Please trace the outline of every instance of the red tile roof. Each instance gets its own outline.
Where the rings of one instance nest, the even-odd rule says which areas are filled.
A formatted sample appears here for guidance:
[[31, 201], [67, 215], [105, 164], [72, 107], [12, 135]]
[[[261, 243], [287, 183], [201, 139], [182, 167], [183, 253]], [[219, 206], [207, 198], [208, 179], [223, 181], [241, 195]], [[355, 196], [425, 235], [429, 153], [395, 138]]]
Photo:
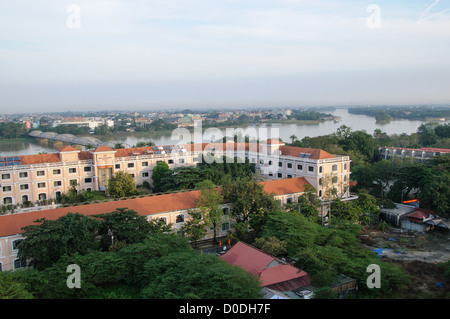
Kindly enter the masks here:
[[280, 146], [281, 155], [286, 155], [295, 157], [299, 157], [301, 153], [309, 153], [310, 155], [309, 159], [322, 159], [335, 158], [336, 156], [329, 153], [320, 149], [304, 148], [300, 147], [286, 146]]
[[284, 143], [277, 139], [272, 138], [274, 139], [269, 139], [266, 141], [261, 142], [264, 144], [277, 144], [284, 145]]
[[55, 220], [64, 215], [71, 213], [79, 213], [88, 216], [98, 214], [109, 213], [114, 211], [118, 208], [127, 208], [131, 210], [135, 210], [140, 215], [144, 216], [167, 212], [190, 209], [196, 207], [197, 201], [200, 191], [191, 191], [187, 192], [182, 192], [139, 198], [105, 202], [86, 205], [82, 205], [67, 207], [63, 207], [42, 211], [0, 216], [0, 237], [18, 234], [23, 232], [22, 227], [33, 224], [35, 220], [43, 218], [51, 220]]
[[96, 148], [95, 148], [93, 152], [110, 152], [114, 151], [113, 149], [108, 146], [102, 145], [104, 146], [99, 146]]
[[269, 194], [273, 193], [276, 195], [283, 195], [287, 194], [300, 193], [305, 191], [305, 186], [311, 184], [303, 177], [298, 177], [296, 178], [284, 179], [268, 181], [266, 182], [261, 182], [264, 186], [264, 190]]
[[21, 156], [21, 164], [24, 165], [41, 164], [46, 163], [50, 163], [61, 162], [61, 159], [59, 153], [51, 153], [49, 154], [43, 154], [29, 155], [25, 155]]
[[231, 247], [230, 250], [220, 257], [230, 265], [236, 265], [241, 267], [247, 271], [260, 278], [262, 286], [279, 291], [288, 291], [297, 289], [310, 284], [310, 279], [308, 274], [291, 265], [282, 262], [276, 258], [257, 249], [243, 242], [239, 242]]
[[[196, 207], [200, 191], [187, 191], [174, 193], [157, 195], [140, 198], [122, 200], [58, 208], [49, 210], [0, 216], [0, 237], [22, 233], [22, 227], [32, 224], [35, 220], [43, 218], [54, 220], [70, 212], [86, 215], [93, 215], [113, 212], [118, 208], [126, 208], [134, 210], [143, 216], [152, 215], [160, 213], [191, 209]], [[273, 192], [275, 195], [290, 194], [297, 192], [302, 192], [307, 182], [303, 177], [284, 180], [278, 180], [263, 182], [265, 191], [269, 194]]]
[[67, 145], [59, 149], [59, 152], [71, 152], [80, 151], [71, 146]]

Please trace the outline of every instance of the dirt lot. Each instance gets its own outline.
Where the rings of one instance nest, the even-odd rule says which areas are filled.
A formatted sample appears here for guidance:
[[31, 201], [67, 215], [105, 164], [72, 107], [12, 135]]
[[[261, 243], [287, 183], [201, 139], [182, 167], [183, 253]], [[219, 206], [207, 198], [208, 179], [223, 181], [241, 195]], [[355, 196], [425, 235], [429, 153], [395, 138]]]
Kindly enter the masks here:
[[438, 265], [450, 260], [450, 233], [445, 233], [429, 232], [425, 233], [411, 232], [393, 228], [386, 232], [382, 232], [372, 229], [366, 229], [360, 237], [361, 241], [366, 248], [377, 252], [382, 260], [396, 263], [402, 267], [411, 277], [411, 284], [400, 297], [404, 298], [450, 298], [450, 282], [445, 282], [443, 275], [443, 269]]

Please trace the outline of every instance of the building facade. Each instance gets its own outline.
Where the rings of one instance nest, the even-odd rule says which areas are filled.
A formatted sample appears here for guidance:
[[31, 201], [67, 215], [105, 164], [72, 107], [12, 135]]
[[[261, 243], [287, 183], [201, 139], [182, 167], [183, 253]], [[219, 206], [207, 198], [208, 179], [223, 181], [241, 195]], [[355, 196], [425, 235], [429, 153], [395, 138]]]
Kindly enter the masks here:
[[[22, 235], [23, 227], [34, 224], [36, 220], [44, 218], [48, 220], [54, 220], [69, 213], [78, 213], [86, 216], [111, 213], [119, 208], [125, 208], [136, 211], [139, 215], [144, 216], [149, 220], [163, 220], [167, 225], [171, 224], [173, 231], [179, 230], [190, 217], [188, 213], [191, 209], [195, 209], [201, 192], [197, 190], [193, 191], [184, 191], [158, 195], [151, 195], [138, 198], [111, 201], [86, 205], [62, 207], [46, 210], [0, 216], [0, 269], [4, 271], [27, 267], [17, 257], [18, 252], [17, 243], [24, 239]], [[273, 194], [275, 199], [279, 201], [281, 205], [291, 202], [296, 202], [305, 191], [309, 184], [305, 178], [299, 177], [286, 180], [275, 180], [262, 182], [265, 191], [269, 194]], [[225, 214], [217, 233], [218, 237], [226, 236], [232, 228], [234, 221], [230, 213], [230, 203], [222, 203], [221, 207]], [[208, 228], [204, 239], [213, 238], [213, 230]]]
[[119, 170], [124, 171], [132, 175], [137, 186], [146, 181], [151, 184], [152, 171], [159, 161], [165, 161], [171, 169], [182, 166], [195, 165], [202, 159], [211, 161], [221, 161], [223, 156], [245, 160], [255, 164], [257, 173], [265, 180], [285, 179], [303, 177], [316, 189], [318, 198], [324, 199], [332, 193], [343, 198], [350, 196], [348, 189], [351, 174], [349, 157], [330, 154], [322, 150], [286, 146], [280, 141], [273, 139], [260, 143], [210, 143], [115, 149], [105, 146], [100, 146], [91, 151], [81, 151], [70, 146], [65, 146], [57, 153], [19, 156], [15, 157], [0, 157], [0, 204], [18, 207], [26, 205], [40, 205], [50, 203], [69, 190], [72, 183], [76, 183], [78, 189], [85, 189], [95, 191], [105, 191], [110, 178]]

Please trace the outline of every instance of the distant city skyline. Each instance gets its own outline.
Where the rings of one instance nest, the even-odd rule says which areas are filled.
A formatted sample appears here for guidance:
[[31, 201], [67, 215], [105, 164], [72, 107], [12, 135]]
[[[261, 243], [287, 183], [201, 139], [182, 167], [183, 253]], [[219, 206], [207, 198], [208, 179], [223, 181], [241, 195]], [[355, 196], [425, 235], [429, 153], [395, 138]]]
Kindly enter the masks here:
[[56, 112], [61, 111], [143, 110], [237, 108], [355, 105], [450, 104], [450, 1], [437, 0], [381, 1], [349, 0], [340, 1], [320, 0], [224, 0], [210, 1], [202, 0], [128, 1], [122, 0], [100, 1], [95, 0], [39, 1], [24, 0], [19, 2], [3, 2], [0, 7], [0, 113]]

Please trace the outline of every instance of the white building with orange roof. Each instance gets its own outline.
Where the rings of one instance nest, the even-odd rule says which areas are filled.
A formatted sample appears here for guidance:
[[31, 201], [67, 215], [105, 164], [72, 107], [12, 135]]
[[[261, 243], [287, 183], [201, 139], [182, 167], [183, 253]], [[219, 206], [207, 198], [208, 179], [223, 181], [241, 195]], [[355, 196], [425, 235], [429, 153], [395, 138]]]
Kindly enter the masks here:
[[0, 204], [17, 206], [48, 204], [70, 189], [71, 183], [76, 182], [79, 189], [95, 190], [105, 191], [110, 178], [119, 170], [124, 171], [132, 175], [137, 185], [146, 181], [151, 183], [152, 171], [159, 161], [165, 161], [171, 169], [182, 166], [196, 165], [201, 155], [206, 159], [215, 160], [226, 156], [230, 158], [239, 158], [255, 164], [257, 170], [265, 180], [285, 179], [303, 177], [314, 187], [319, 197], [324, 198], [331, 192], [340, 197], [349, 197], [348, 187], [350, 178], [350, 157], [333, 155], [322, 150], [287, 146], [278, 140], [271, 139], [261, 143], [204, 143], [118, 149], [112, 149], [107, 146], [100, 146], [91, 151], [81, 151], [70, 146], [65, 146], [56, 153], [50, 154], [27, 155], [11, 157], [0, 157]]
[[[195, 190], [156, 195], [151, 195], [143, 197], [83, 205], [57, 208], [46, 210], [0, 216], [0, 271], [14, 270], [27, 266], [17, 258], [18, 251], [17, 243], [25, 238], [21, 235], [25, 226], [36, 224], [35, 221], [44, 218], [48, 220], [55, 220], [69, 213], [78, 213], [87, 216], [110, 213], [119, 208], [125, 208], [136, 211], [139, 215], [144, 216], [149, 220], [163, 220], [167, 225], [171, 224], [174, 231], [180, 229], [189, 218], [189, 210], [197, 208], [197, 202], [201, 192]], [[308, 184], [306, 178], [300, 177], [287, 180], [277, 180], [261, 182], [264, 187], [264, 191], [271, 195], [282, 204], [297, 200], [305, 191]], [[229, 213], [230, 209], [230, 203], [222, 203], [225, 217], [217, 235], [219, 237], [226, 236], [231, 229], [234, 221]], [[213, 231], [209, 229], [204, 239], [213, 238]]]

